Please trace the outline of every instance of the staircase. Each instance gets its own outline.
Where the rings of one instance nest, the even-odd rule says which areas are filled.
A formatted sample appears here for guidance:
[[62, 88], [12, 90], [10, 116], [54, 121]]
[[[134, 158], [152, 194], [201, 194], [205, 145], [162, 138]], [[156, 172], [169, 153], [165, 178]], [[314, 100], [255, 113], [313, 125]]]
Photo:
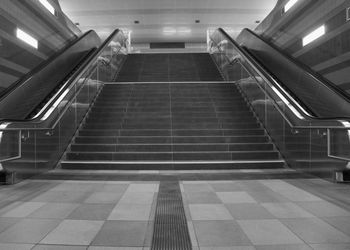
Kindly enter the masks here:
[[[283, 168], [285, 163], [252, 113], [234, 83], [223, 82], [218, 71], [208, 55], [182, 54], [186, 56], [171, 55], [134, 55], [126, 62], [117, 82], [105, 85], [102, 90], [83, 125], [74, 139], [61, 164], [62, 169], [121, 170], [186, 170], [209, 169], [270, 169]], [[176, 61], [178, 66], [174, 72], [166, 73], [164, 67], [158, 68], [158, 62], [160, 58]], [[153, 64], [154, 70], [144, 68], [135, 73], [135, 62], [141, 64], [152, 60], [157, 62]], [[134, 76], [133, 82], [123, 83], [129, 74]], [[193, 65], [192, 77], [188, 70], [189, 64]], [[183, 82], [178, 82], [183, 71], [186, 77], [182, 77]], [[134, 59], [139, 58], [142, 63]], [[149, 82], [145, 83], [146, 78]]]

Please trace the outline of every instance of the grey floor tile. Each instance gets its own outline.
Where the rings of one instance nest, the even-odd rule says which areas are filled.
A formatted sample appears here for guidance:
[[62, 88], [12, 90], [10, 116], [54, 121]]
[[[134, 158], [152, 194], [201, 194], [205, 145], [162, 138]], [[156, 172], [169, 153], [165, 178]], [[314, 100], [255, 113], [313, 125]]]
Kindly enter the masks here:
[[256, 203], [256, 201], [246, 192], [236, 191], [238, 192], [218, 192], [216, 193], [219, 198], [222, 202], [226, 204], [235, 203]]
[[188, 192], [184, 194], [186, 201], [191, 204], [200, 203], [204, 204], [215, 203], [221, 203], [221, 201], [214, 192]]
[[312, 248], [310, 246], [306, 245], [278, 245], [272, 246], [274, 245], [270, 245], [266, 246], [256, 246], [256, 250], [312, 250]]
[[119, 202], [119, 203], [138, 204], [152, 204], [154, 200], [155, 193], [153, 192], [125, 192], [123, 196], [121, 198]]
[[269, 191], [247, 191], [248, 194], [254, 199], [258, 202], [261, 203], [280, 202], [288, 202], [289, 200], [285, 197], [271, 190], [267, 190]]
[[59, 220], [41, 219], [23, 219], [6, 230], [0, 234], [0, 243], [37, 243], [50, 232], [59, 224]]
[[350, 235], [350, 217], [327, 217], [323, 218], [320, 219], [322, 219], [331, 225], [344, 233], [348, 235]]
[[228, 192], [239, 191], [243, 191], [241, 186], [234, 182], [225, 182], [221, 183], [212, 183], [210, 184], [216, 193], [217, 192]]
[[147, 205], [147, 204], [138, 205], [140, 204], [119, 204], [114, 207], [108, 218], [108, 220], [114, 220], [135, 221], [146, 221], [150, 220], [151, 204]]
[[294, 244], [304, 244], [300, 239], [278, 220], [239, 220], [238, 223], [242, 228], [254, 245], [278, 245], [287, 244], [285, 245]]
[[85, 182], [76, 181], [72, 182], [66, 181], [56, 186], [49, 191], [73, 191], [92, 192], [97, 191], [101, 189], [103, 187], [104, 183], [99, 182], [95, 182], [91, 181], [87, 183]]
[[90, 250], [145, 250], [145, 248], [141, 247], [105, 247], [95, 246], [91, 246], [87, 249]]
[[67, 219], [76, 220], [98, 220], [102, 221], [107, 219], [113, 209], [115, 205], [113, 204], [81, 204], [81, 205], [71, 212], [67, 218]]
[[272, 214], [277, 218], [305, 218], [316, 217], [300, 207], [294, 203], [288, 202], [284, 203], [262, 203], [261, 205]]
[[144, 183], [131, 183], [127, 189], [126, 191], [129, 192], [158, 192], [159, 184], [151, 183], [150, 184]]
[[260, 204], [252, 203], [244, 203], [240, 204], [227, 204], [225, 205], [229, 212], [230, 212], [234, 219], [240, 220], [269, 219], [274, 219], [275, 217], [268, 211], [262, 206]]
[[65, 245], [37, 245], [31, 250], [87, 250], [87, 246], [83, 246]]
[[296, 234], [302, 239], [306, 242], [312, 244], [312, 243], [316, 244], [321, 243], [346, 243], [350, 242], [350, 237], [318, 218], [300, 218], [298, 219], [283, 219], [282, 222], [292, 230]]
[[89, 245], [101, 228], [103, 224], [103, 221], [98, 221], [76, 220], [65, 220], [61, 223], [40, 242], [42, 244], [55, 244], [76, 245]]
[[105, 246], [128, 247], [142, 247], [144, 243], [146, 234], [147, 226], [147, 222], [123, 221], [107, 221], [93, 241], [91, 245], [96, 246]]
[[31, 250], [34, 246], [35, 245], [29, 244], [12, 244], [0, 243], [0, 250]]
[[0, 233], [2, 232], [11, 226], [18, 222], [19, 222], [20, 218], [0, 218]]
[[34, 198], [33, 201], [46, 202], [51, 202], [58, 203], [62, 202], [67, 203], [82, 203], [87, 197], [91, 195], [91, 192], [79, 191], [75, 191], [69, 190], [71, 191], [48, 191]]
[[316, 202], [298, 202], [297, 204], [301, 207], [318, 217], [323, 217], [342, 216], [350, 216], [350, 211], [346, 211], [345, 209], [341, 208], [338, 206], [333, 204], [326, 201], [318, 201]]
[[214, 192], [214, 190], [211, 185], [210, 185], [206, 183], [200, 183], [196, 184], [183, 184], [184, 189], [185, 193], [190, 192]]
[[108, 183], [104, 185], [103, 185], [99, 191], [102, 192], [109, 192], [124, 193], [127, 189], [129, 185], [130, 184], [124, 184]]
[[350, 248], [350, 244], [311, 244], [312, 249], [317, 250], [349, 250]]
[[205, 246], [218, 247], [238, 246], [251, 245], [251, 243], [240, 227], [236, 222], [232, 221], [194, 221], [193, 223], [198, 242], [200, 248]]
[[200, 250], [255, 250], [257, 249], [253, 246], [234, 246], [230, 247], [200, 247]]
[[110, 192], [93, 192], [85, 201], [85, 203], [89, 203], [102, 204], [100, 203], [107, 204], [115, 204], [120, 200], [123, 195], [123, 193], [122, 192], [118, 193]]
[[3, 217], [13, 217], [22, 218], [26, 217], [33, 212], [38, 209], [45, 205], [47, 203], [41, 202], [23, 202], [23, 203], [7, 212], [1, 215]]
[[38, 218], [57, 219], [64, 219], [75, 209], [80, 205], [76, 203], [47, 203], [47, 204], [43, 206], [34, 212], [29, 215], [28, 217], [33, 218]]
[[189, 204], [189, 207], [192, 220], [217, 220], [215, 221], [222, 220], [233, 220], [233, 218], [227, 209], [223, 204]]

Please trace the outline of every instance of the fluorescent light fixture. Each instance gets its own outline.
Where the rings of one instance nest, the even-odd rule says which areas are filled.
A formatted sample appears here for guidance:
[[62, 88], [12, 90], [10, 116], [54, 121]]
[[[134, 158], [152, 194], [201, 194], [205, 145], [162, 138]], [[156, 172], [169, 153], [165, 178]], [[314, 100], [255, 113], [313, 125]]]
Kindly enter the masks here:
[[20, 29], [18, 27], [16, 33], [17, 38], [23, 41], [33, 47], [37, 49], [38, 49], [38, 40], [37, 40], [33, 37], [27, 33]]
[[177, 32], [175, 28], [174, 28], [167, 27], [163, 29], [163, 33], [166, 35], [173, 35], [177, 33], [175, 32]]
[[325, 34], [325, 25], [323, 25], [313, 31], [309, 34], [303, 38], [302, 43], [303, 41], [303, 46], [305, 46], [317, 39]]
[[289, 1], [288, 1], [286, 5], [284, 7], [284, 12], [286, 12], [294, 6], [298, 1], [299, 0], [291, 0]]
[[46, 0], [39, 0], [39, 1], [51, 14], [55, 15], [55, 8]]
[[176, 31], [179, 33], [184, 34], [189, 34], [193, 31], [189, 28], [184, 27], [180, 28]]

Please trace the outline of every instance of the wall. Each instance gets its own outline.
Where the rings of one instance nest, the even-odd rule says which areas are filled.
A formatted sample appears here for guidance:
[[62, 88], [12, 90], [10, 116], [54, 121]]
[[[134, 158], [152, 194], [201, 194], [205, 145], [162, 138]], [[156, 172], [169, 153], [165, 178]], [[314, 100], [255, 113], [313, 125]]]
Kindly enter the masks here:
[[[65, 46], [71, 41], [75, 39], [80, 33], [61, 11], [57, 1], [55, 0], [48, 0], [56, 9], [56, 15], [52, 15], [38, 0], [1, 0], [0, 3], [0, 93], [20, 79], [33, 69], [42, 63]], [[16, 38], [16, 32], [17, 26], [34, 37], [39, 41], [38, 50]]]
[[[280, 0], [274, 9], [260, 25], [256, 28], [256, 32], [293, 57], [311, 68], [345, 91], [350, 94], [350, 21], [346, 21], [346, 8], [350, 7], [350, 0], [299, 0], [286, 14], [282, 11], [284, 6], [289, 0]], [[302, 42], [302, 38], [323, 24], [326, 26], [326, 34], [303, 48]]]

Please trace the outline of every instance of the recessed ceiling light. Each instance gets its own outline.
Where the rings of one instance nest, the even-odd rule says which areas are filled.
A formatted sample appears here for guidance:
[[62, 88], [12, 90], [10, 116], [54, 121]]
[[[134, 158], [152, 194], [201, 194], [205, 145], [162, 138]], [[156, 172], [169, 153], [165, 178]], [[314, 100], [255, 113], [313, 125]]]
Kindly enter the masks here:
[[193, 31], [189, 28], [185, 27], [181, 27], [176, 31], [179, 33], [184, 34], [188, 34], [192, 32]]
[[200, 23], [200, 20], [196, 19], [198, 20], [195, 20], [195, 23]]
[[175, 32], [177, 32], [175, 28], [168, 27], [164, 27], [166, 28], [163, 28], [163, 33], [166, 35], [172, 35], [177, 33]]
[[136, 21], [135, 19], [134, 24], [139, 24], [140, 23], [137, 19]]
[[259, 24], [261, 21], [260, 20], [256, 20], [255, 23]]
[[284, 7], [284, 12], [286, 12], [294, 6], [298, 1], [299, 0], [292, 0], [288, 1]]
[[27, 33], [22, 30], [18, 28], [17, 27], [16, 34], [17, 38], [23, 41], [33, 47], [37, 49], [38, 49], [38, 40], [33, 37]]
[[313, 31], [303, 38], [302, 43], [303, 41], [303, 46], [305, 46], [317, 39], [325, 34], [325, 25], [323, 25]]
[[55, 8], [46, 0], [39, 0], [39, 1], [51, 14], [55, 15]]

